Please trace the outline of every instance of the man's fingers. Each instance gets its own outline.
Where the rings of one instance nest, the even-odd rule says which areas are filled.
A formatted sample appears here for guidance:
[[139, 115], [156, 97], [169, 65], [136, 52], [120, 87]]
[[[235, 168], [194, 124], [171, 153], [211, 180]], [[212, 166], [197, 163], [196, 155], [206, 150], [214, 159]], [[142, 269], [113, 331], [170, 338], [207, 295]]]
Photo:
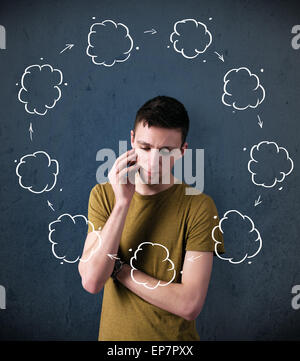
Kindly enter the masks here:
[[[124, 168], [119, 174], [118, 172], [118, 181], [122, 184], [127, 184], [127, 176], [131, 179], [135, 173], [138, 170], [139, 166], [137, 163], [129, 167]], [[134, 178], [132, 178], [133, 182], [134, 180]]]
[[124, 153], [116, 159], [116, 163], [118, 163], [127, 157], [132, 154], [135, 154], [135, 149], [133, 148]]
[[120, 161], [119, 162], [116, 166], [116, 173], [120, 173], [123, 169], [127, 167], [129, 161], [133, 161], [136, 160], [137, 156], [136, 154], [131, 154], [127, 157], [126, 157]]
[[128, 162], [136, 160], [137, 155], [134, 148], [132, 148], [132, 149], [124, 153], [119, 157], [117, 158], [112, 167], [109, 173], [109, 178], [111, 182], [116, 183], [120, 182], [118, 180], [119, 173], [125, 168], [127, 168]]

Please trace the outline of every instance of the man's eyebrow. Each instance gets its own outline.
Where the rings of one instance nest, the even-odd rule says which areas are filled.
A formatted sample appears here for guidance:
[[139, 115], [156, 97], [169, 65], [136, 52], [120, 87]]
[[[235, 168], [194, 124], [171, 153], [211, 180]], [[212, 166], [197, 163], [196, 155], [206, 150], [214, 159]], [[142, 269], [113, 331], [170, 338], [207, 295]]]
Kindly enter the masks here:
[[[138, 143], [142, 145], [149, 146], [151, 147], [152, 145], [144, 141], [137, 140], [137, 144]], [[170, 146], [164, 145], [166, 146], [160, 147], [163, 148], [175, 148], [177, 147]]]

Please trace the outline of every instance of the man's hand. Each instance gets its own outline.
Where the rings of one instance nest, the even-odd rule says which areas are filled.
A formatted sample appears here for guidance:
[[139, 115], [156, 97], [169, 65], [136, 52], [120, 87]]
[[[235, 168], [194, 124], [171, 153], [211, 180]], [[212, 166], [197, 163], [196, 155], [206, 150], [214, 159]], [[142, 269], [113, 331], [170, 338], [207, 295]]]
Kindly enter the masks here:
[[139, 167], [137, 163], [137, 155], [134, 148], [120, 155], [116, 160], [108, 175], [109, 180], [112, 186], [116, 199], [116, 203], [130, 203], [135, 191], [135, 185], [134, 181], [135, 177], [135, 174]]

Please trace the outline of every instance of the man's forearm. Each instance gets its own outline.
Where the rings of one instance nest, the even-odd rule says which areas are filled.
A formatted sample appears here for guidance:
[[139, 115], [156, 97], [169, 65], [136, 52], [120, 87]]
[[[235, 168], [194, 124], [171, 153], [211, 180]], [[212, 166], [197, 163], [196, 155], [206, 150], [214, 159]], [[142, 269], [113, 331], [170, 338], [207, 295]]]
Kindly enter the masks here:
[[117, 254], [124, 226], [130, 203], [116, 203], [109, 217], [100, 233], [101, 241], [101, 245], [94, 254], [90, 257], [93, 248], [97, 248], [96, 244], [99, 240], [97, 238], [96, 233], [92, 234], [90, 232], [90, 237], [94, 237], [96, 239], [91, 240], [91, 244], [84, 253], [88, 261], [79, 263], [79, 271], [82, 278], [82, 282], [85, 289], [92, 293], [96, 293], [100, 291], [106, 281], [110, 276], [114, 268], [115, 260], [110, 258], [107, 254]]
[[[158, 286], [152, 289], [160, 280], [154, 278], [139, 270], [134, 270], [134, 278], [139, 282], [147, 282], [148, 288], [141, 284], [139, 284], [132, 279], [131, 274], [131, 266], [125, 263], [120, 271], [117, 275], [117, 280], [134, 293], [148, 302], [160, 308], [191, 321], [190, 297], [182, 283], [171, 283], [165, 286]], [[160, 281], [161, 285], [168, 282]]]

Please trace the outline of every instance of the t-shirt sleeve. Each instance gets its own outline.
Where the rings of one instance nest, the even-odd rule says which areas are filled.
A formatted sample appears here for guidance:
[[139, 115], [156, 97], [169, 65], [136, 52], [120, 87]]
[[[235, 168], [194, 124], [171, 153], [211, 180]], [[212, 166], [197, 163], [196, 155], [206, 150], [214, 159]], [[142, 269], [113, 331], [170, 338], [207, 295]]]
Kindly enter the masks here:
[[203, 197], [193, 196], [197, 198], [192, 201], [189, 215], [187, 223], [187, 233], [185, 251], [213, 251], [216, 256], [215, 247], [217, 243], [217, 253], [221, 254], [225, 253], [224, 242], [223, 235], [219, 228], [219, 216], [213, 199], [209, 196], [203, 194], [205, 199], [200, 199]]
[[110, 213], [108, 208], [108, 204], [103, 187], [102, 183], [94, 186], [90, 193], [88, 207], [88, 233], [94, 230], [99, 230], [100, 226], [102, 229], [110, 215]]

